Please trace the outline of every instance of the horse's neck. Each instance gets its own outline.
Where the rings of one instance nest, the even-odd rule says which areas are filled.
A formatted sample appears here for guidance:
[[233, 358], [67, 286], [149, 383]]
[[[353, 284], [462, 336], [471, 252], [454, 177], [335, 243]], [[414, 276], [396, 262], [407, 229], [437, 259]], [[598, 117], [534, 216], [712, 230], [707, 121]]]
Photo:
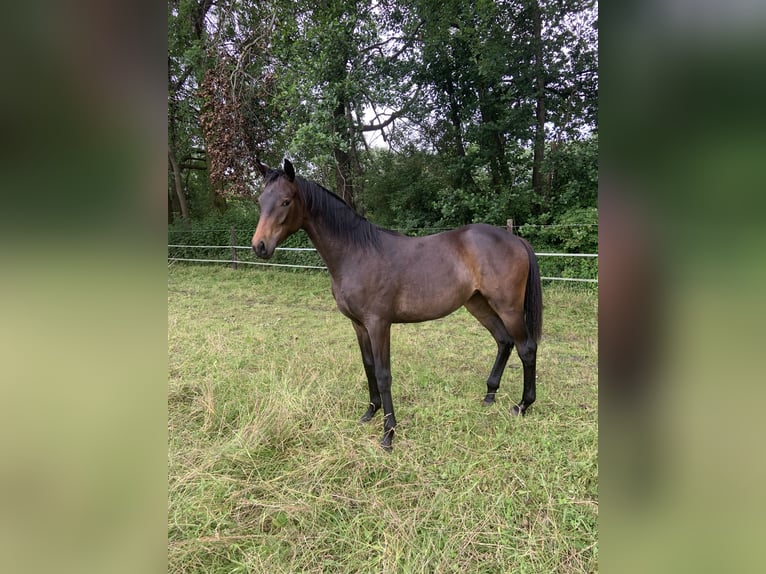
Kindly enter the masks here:
[[[305, 230], [333, 276], [343, 273], [343, 269], [360, 263], [368, 254], [369, 249], [378, 242], [378, 230], [360, 216], [349, 206], [331, 192], [307, 182], [299, 187], [304, 196], [308, 211], [304, 225]], [[347, 229], [353, 229], [353, 233], [349, 233]]]
[[311, 241], [333, 277], [341, 274], [345, 265], [354, 265], [364, 249], [348, 241], [344, 241], [334, 233], [332, 229], [318, 218], [312, 218], [307, 223], [304, 228]]

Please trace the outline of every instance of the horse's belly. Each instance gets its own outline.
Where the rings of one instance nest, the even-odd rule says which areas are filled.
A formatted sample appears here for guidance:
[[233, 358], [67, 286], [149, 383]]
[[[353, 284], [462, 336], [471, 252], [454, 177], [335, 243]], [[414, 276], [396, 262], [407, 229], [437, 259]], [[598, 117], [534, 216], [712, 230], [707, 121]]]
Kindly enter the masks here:
[[472, 295], [472, 289], [468, 286], [450, 285], [435, 286], [427, 283], [411, 284], [400, 288], [393, 306], [394, 312], [393, 322], [415, 322], [426, 321], [440, 318], [450, 314], [462, 306]]
[[392, 272], [365, 276], [363, 281], [350, 281], [346, 278], [337, 282], [333, 281], [332, 290], [338, 308], [342, 314], [351, 319], [363, 323], [368, 317], [378, 317], [394, 323], [403, 323], [427, 321], [443, 317], [460, 308], [474, 294], [475, 286], [468, 269], [461, 265], [435, 266], [425, 263], [434, 258], [427, 257], [400, 270], [388, 270]]

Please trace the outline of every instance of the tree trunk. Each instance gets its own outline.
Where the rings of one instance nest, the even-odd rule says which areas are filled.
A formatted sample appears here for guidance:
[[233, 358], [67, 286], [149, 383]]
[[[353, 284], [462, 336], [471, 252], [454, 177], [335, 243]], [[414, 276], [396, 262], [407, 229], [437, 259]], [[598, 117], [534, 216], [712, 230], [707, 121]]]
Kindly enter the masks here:
[[358, 123], [354, 121], [351, 104], [347, 108], [347, 120], [349, 128], [350, 170], [352, 174], [354, 189], [354, 201], [353, 206], [360, 214], [364, 215], [364, 205], [363, 201], [364, 189], [364, 183], [363, 172], [360, 157], [359, 158], [360, 150], [356, 143], [361, 139], [363, 142], [363, 137], [359, 137], [357, 130]]
[[175, 197], [175, 193], [171, 194], [169, 191], [168, 196], [167, 220], [168, 225], [172, 225], [174, 221], [174, 215], [175, 209], [173, 203], [173, 198]]
[[189, 221], [189, 214], [188, 205], [184, 193], [180, 169], [174, 151], [169, 146], [168, 151], [168, 155], [174, 179], [174, 187], [176, 195], [181, 212], [181, 216], [184, 221]]
[[495, 192], [499, 192], [510, 179], [510, 173], [505, 158], [505, 144], [503, 134], [497, 124], [500, 117], [495, 95], [485, 86], [480, 86], [479, 91], [479, 105], [482, 124], [482, 131], [480, 143], [484, 155], [489, 163], [492, 187]]
[[462, 127], [459, 106], [456, 100], [454, 84], [450, 78], [448, 78], [446, 88], [449, 101], [449, 117], [453, 130], [453, 139], [455, 147], [455, 153], [457, 157], [465, 157], [466, 153], [464, 143], [462, 137]]
[[454, 143], [454, 151], [458, 161], [457, 175], [453, 182], [455, 187], [473, 191], [477, 188], [466, 160], [466, 151], [462, 133], [461, 109], [455, 93], [455, 87], [451, 78], [448, 78], [445, 87], [449, 102], [449, 119], [453, 130], [452, 139]]
[[536, 116], [534, 142], [532, 180], [533, 192], [542, 200], [546, 199], [542, 169], [543, 165], [545, 148], [545, 72], [543, 59], [542, 22], [541, 7], [536, 3], [533, 12], [533, 17], [535, 49], [536, 103]]
[[[351, 206], [355, 207], [354, 173], [351, 154], [340, 147], [336, 146], [333, 151], [336, 164], [336, 193]], [[348, 121], [345, 102], [340, 100], [333, 113], [334, 125], [335, 132], [339, 136], [340, 140], [347, 143], [351, 149], [355, 144], [351, 136], [351, 132], [347, 122]]]

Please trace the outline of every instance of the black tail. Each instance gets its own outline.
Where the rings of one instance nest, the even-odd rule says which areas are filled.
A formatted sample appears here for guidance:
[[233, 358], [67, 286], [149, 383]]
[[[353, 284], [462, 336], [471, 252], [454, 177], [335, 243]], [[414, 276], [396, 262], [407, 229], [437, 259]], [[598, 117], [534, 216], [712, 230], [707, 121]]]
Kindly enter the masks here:
[[542, 323], [543, 313], [541, 279], [536, 256], [531, 246], [526, 240], [519, 238], [527, 251], [529, 258], [529, 274], [527, 279], [524, 306], [524, 310], [525, 322], [529, 335], [535, 342], [539, 342], [542, 334]]

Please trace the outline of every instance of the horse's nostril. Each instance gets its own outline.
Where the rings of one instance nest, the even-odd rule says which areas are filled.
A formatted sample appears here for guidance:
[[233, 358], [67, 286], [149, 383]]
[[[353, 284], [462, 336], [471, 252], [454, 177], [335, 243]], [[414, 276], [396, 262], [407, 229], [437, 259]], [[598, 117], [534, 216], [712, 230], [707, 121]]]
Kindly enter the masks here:
[[255, 251], [256, 255], [260, 257], [264, 257], [266, 254], [266, 247], [264, 241], [260, 240], [257, 244], [253, 244], [253, 250]]

